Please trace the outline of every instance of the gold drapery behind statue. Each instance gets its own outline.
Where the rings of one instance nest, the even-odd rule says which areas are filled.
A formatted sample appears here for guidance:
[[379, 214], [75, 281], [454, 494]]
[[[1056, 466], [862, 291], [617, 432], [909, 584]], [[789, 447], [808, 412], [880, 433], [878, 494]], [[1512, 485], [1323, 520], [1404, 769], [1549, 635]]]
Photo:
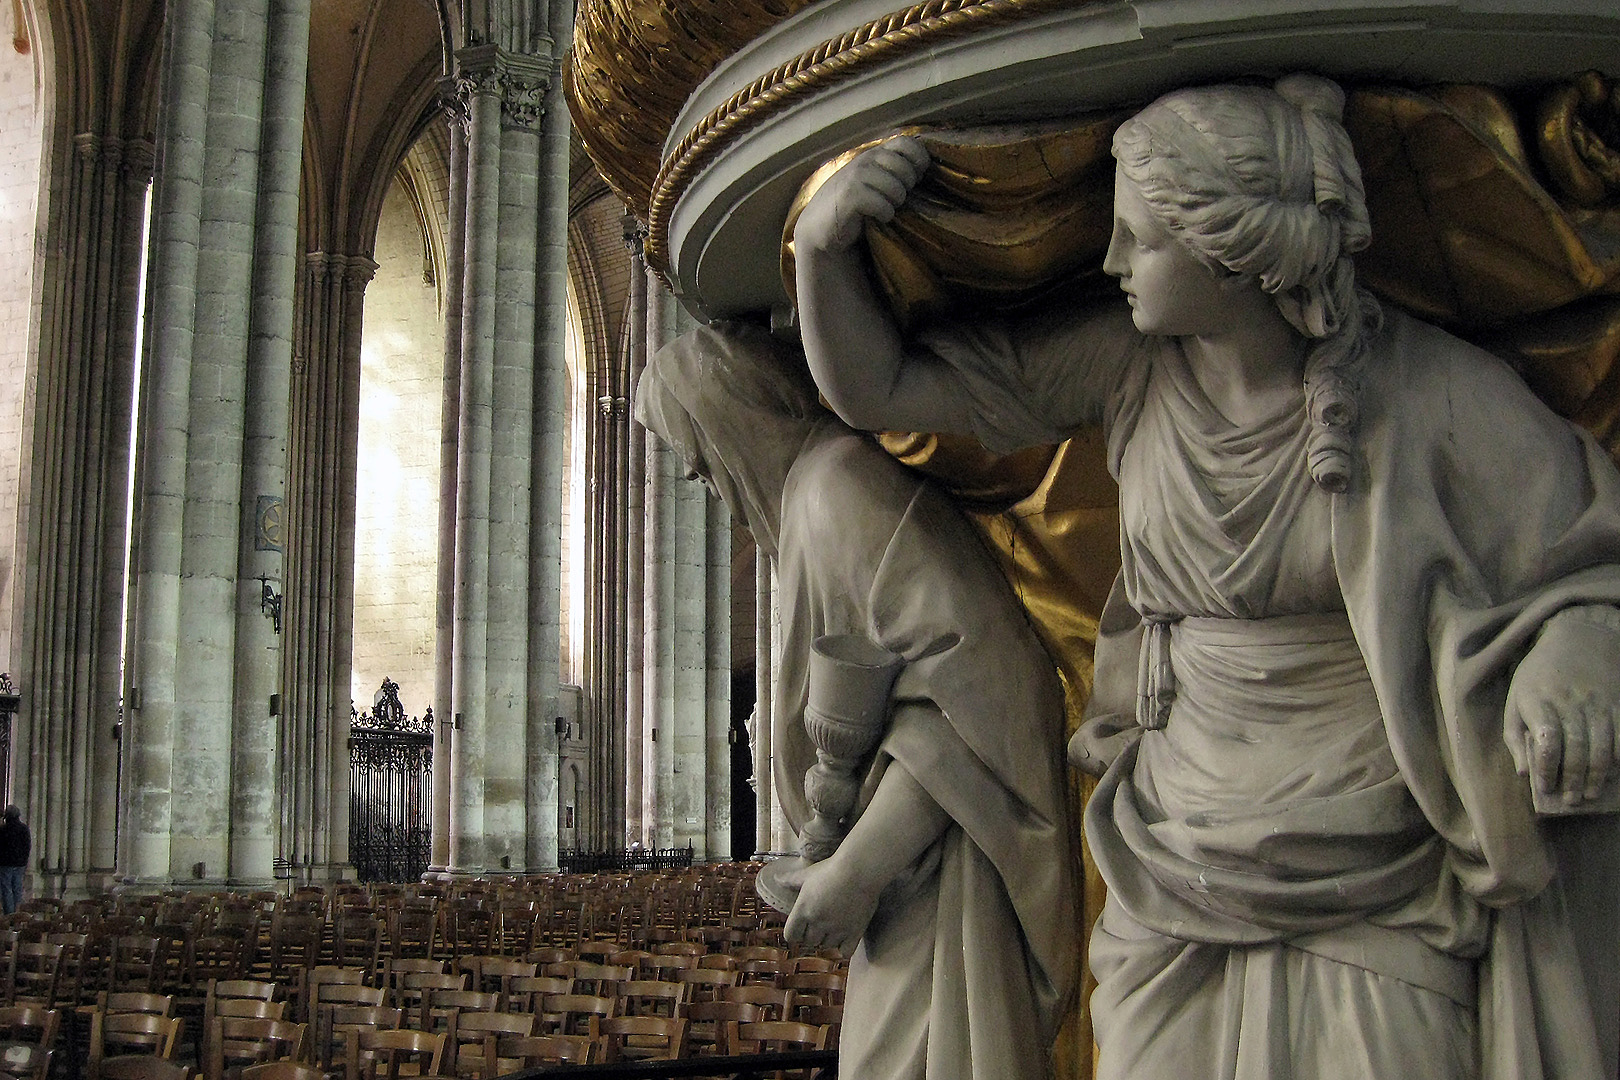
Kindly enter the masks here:
[[[1345, 121], [1363, 168], [1373, 243], [1356, 261], [1361, 281], [1381, 296], [1506, 357], [1555, 411], [1587, 427], [1620, 460], [1620, 122], [1620, 85], [1588, 72], [1522, 101], [1487, 86], [1447, 86], [1424, 91], [1370, 85], [1350, 93]], [[873, 274], [903, 328], [969, 312], [1016, 309], [1069, 289], [1079, 301], [1103, 287], [1101, 264], [1112, 226], [1112, 133], [1124, 115], [1113, 111], [1054, 126], [953, 131], [908, 130], [926, 144], [935, 162], [892, 222], [866, 228]], [[1117, 492], [1106, 470], [1100, 432], [997, 459], [970, 438], [890, 433], [879, 439], [898, 459], [937, 478], [958, 497], [1007, 576], [1064, 677], [1071, 731], [1090, 690], [1097, 619], [1119, 564]], [[1058, 1077], [1089, 1077], [1089, 1018], [1079, 1010], [1055, 1050]], [[785, 226], [781, 268], [790, 297], [794, 294], [793, 226], [803, 205], [827, 177], [863, 147], [856, 147], [818, 169], [799, 192]], [[1083, 915], [1088, 932], [1104, 897], [1102, 885], [1087, 859]], [[1074, 822], [1089, 785], [1075, 780]]]

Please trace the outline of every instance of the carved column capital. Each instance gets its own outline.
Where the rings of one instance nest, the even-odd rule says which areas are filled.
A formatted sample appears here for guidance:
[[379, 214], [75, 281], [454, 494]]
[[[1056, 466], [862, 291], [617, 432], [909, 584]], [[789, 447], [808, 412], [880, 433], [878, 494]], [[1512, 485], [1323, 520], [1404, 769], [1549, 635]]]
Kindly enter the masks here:
[[645, 246], [649, 233], [647, 225], [627, 209], [622, 218], [622, 239], [626, 250], [632, 259], [645, 258]]
[[538, 132], [545, 112], [544, 99], [551, 85], [555, 63], [549, 56], [515, 54], [490, 43], [461, 49], [456, 54], [455, 87], [463, 107], [469, 113], [473, 95], [494, 94], [502, 101], [502, 125]]
[[130, 139], [124, 143], [122, 168], [124, 180], [134, 186], [144, 186], [152, 181], [155, 165], [155, 147], [151, 142], [144, 139]]
[[468, 96], [472, 91], [460, 77], [453, 75], [441, 78], [438, 83], [438, 101], [453, 132], [459, 130], [465, 140], [470, 130], [470, 116]]

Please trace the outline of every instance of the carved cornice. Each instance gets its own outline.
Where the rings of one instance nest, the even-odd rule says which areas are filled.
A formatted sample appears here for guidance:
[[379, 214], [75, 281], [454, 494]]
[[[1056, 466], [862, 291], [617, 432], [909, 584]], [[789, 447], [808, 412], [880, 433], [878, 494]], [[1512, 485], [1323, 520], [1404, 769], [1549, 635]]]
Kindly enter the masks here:
[[465, 115], [471, 116], [471, 104], [473, 96], [494, 95], [500, 99], [503, 125], [538, 132], [544, 116], [544, 99], [550, 88], [555, 64], [550, 56], [515, 54], [490, 43], [461, 49], [456, 55], [455, 91]]

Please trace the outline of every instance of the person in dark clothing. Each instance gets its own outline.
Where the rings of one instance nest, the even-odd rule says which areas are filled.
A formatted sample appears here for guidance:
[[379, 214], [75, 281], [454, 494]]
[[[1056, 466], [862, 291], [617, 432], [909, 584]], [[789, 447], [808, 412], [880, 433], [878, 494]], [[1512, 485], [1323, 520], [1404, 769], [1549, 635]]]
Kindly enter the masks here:
[[7, 916], [15, 912], [22, 898], [23, 876], [31, 849], [31, 835], [27, 826], [21, 819], [20, 809], [13, 804], [5, 808], [0, 826], [0, 907]]

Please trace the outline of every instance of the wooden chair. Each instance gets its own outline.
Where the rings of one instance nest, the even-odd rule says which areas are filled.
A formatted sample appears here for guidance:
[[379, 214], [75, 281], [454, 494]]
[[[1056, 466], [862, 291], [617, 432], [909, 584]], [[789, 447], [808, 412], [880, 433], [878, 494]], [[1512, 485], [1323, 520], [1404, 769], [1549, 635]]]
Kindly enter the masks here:
[[715, 1000], [721, 989], [737, 985], [738, 973], [734, 971], [703, 968], [689, 968], [675, 971], [672, 981], [686, 987], [686, 1000], [690, 1002]]
[[640, 977], [670, 981], [675, 979], [678, 972], [685, 970], [694, 970], [699, 968], [701, 958], [683, 954], [653, 954], [638, 965], [642, 973]]
[[56, 999], [62, 964], [63, 946], [42, 941], [33, 942], [17, 940], [10, 950], [8, 971], [6, 979], [7, 1005], [32, 1004], [52, 1008]]
[[448, 1023], [444, 1071], [447, 1075], [473, 1077], [480, 1075], [484, 1067], [484, 1044], [486, 1037], [505, 1035], [527, 1036], [532, 1034], [537, 1018], [531, 1013], [479, 1012], [462, 1012], [458, 1010], [451, 1014]]
[[[297, 1018], [302, 1022], [312, 1022], [316, 1003], [321, 1000], [335, 1001], [345, 1004], [381, 1004], [386, 993], [380, 988], [372, 988], [365, 985], [366, 971], [359, 968], [340, 967], [333, 965], [318, 965], [305, 971], [299, 990]], [[374, 994], [357, 997], [352, 996], [352, 988], [374, 990]], [[351, 988], [350, 990], [338, 991], [338, 987]]]
[[99, 1063], [99, 1080], [192, 1080], [194, 1069], [190, 1066], [152, 1054], [110, 1055]]
[[278, 912], [272, 919], [268, 963], [268, 980], [285, 985], [301, 985], [302, 971], [318, 965], [325, 930], [325, 922], [323, 916], [311, 914], [287, 914]]
[[286, 1020], [287, 1003], [282, 1001], [265, 1001], [250, 999], [225, 999], [217, 1003], [213, 1018], [241, 1018], [263, 1020]]
[[[752, 1023], [728, 1022], [726, 1038], [732, 1054], [752, 1054], [826, 1049], [827, 1028], [789, 1021], [761, 1021]], [[808, 1068], [800, 1070], [780, 1070], [773, 1074], [779, 1080], [810, 1080], [817, 1069]]]
[[346, 1073], [348, 1080], [397, 1080], [401, 1077], [414, 1076], [423, 1077], [439, 1075], [446, 1039], [446, 1033], [432, 1033], [409, 1029], [359, 1031], [349, 1045], [349, 1055]]
[[[381, 983], [387, 992], [389, 1002], [402, 1008], [406, 1007], [399, 1000], [406, 976], [421, 974], [442, 975], [446, 973], [447, 961], [425, 957], [388, 957], [384, 962]], [[418, 995], [414, 1003], [419, 1012], [420, 1003]]]
[[443, 910], [444, 935], [453, 956], [458, 958], [465, 955], [489, 955], [496, 951], [497, 930], [495, 913], [473, 900], [456, 900], [448, 903]]
[[794, 991], [796, 1005], [809, 1003], [825, 1005], [842, 1005], [846, 981], [845, 975], [834, 972], [802, 972], [785, 976], [782, 981], [783, 988]]
[[741, 961], [726, 953], [710, 953], [698, 959], [698, 968], [716, 970], [737, 971]]
[[199, 998], [209, 981], [245, 978], [248, 972], [248, 953], [250, 941], [244, 933], [212, 932], [198, 935], [193, 939], [186, 966], [185, 985], [188, 991]]
[[762, 1019], [775, 1020], [791, 1020], [795, 1001], [793, 991], [776, 987], [755, 984], [742, 986], [722, 987], [717, 990], [716, 1000], [746, 1002], [760, 1006], [763, 1013]]
[[359, 1031], [395, 1030], [400, 1028], [405, 1013], [397, 1007], [381, 1005], [333, 1005], [322, 1010], [321, 1015], [324, 1028], [316, 1031], [314, 1058], [327, 1073], [347, 1067], [350, 1044], [357, 1038]]
[[542, 946], [531, 949], [522, 956], [525, 961], [534, 962], [542, 969], [550, 965], [570, 961], [578, 958], [573, 948], [563, 946]]
[[469, 976], [471, 989], [487, 992], [496, 992], [504, 998], [510, 993], [512, 979], [532, 977], [537, 975], [538, 965], [528, 961], [501, 956], [463, 956], [459, 962], [460, 969]]
[[241, 1080], [326, 1080], [326, 1074], [314, 1067], [297, 1061], [286, 1059], [246, 1066], [240, 1072]]
[[108, 991], [159, 993], [163, 971], [161, 955], [162, 940], [152, 935], [140, 933], [114, 937], [111, 942], [107, 986]]
[[843, 1013], [843, 1005], [825, 1005], [809, 1004], [795, 1009], [794, 1019], [801, 1023], [827, 1028], [828, 1034], [825, 1049], [838, 1049]]
[[426, 999], [430, 993], [452, 990], [466, 990], [469, 981], [467, 975], [423, 972], [405, 975], [392, 1003], [405, 1010], [407, 1016], [413, 1018], [413, 1022], [419, 1022], [426, 1007]]
[[458, 1010], [470, 1012], [495, 1012], [500, 1006], [499, 994], [467, 990], [431, 990], [425, 992], [418, 1026], [423, 1030], [430, 1031], [448, 1030], [451, 1014]]
[[351, 907], [342, 908], [332, 921], [332, 943], [333, 963], [338, 966], [360, 968], [368, 973], [366, 982], [373, 982], [379, 973], [383, 934], [377, 914], [372, 908]]
[[583, 1035], [594, 1040], [599, 1038], [599, 1020], [616, 1015], [618, 1002], [613, 998], [590, 994], [543, 994], [536, 1012], [537, 1022], [541, 1034]]
[[[285, 1019], [285, 1002], [279, 1000], [280, 988], [277, 984], [259, 980], [214, 980], [206, 984], [200, 1043], [211, 1029], [214, 1018], [221, 1015], [247, 1016], [268, 1019]], [[279, 1006], [281, 1011], [272, 1013], [271, 1006]]]
[[[546, 974], [566, 974], [573, 979], [574, 992], [610, 997], [619, 983], [629, 981], [636, 976], [633, 968], [617, 965], [598, 964], [583, 960], [576, 960], [564, 965], [550, 965]], [[566, 972], [562, 971], [563, 966], [567, 968]]]
[[618, 984], [617, 989], [620, 1016], [659, 1016], [674, 1018], [681, 1016], [687, 1003], [690, 984], [649, 980], [631, 980]]
[[738, 962], [739, 982], [743, 984], [756, 984], [778, 986], [783, 985], [787, 974], [787, 966], [784, 962], [770, 959], [758, 959]]
[[61, 1014], [56, 1010], [34, 1004], [0, 1006], [0, 1039], [13, 1044], [0, 1057], [0, 1076], [9, 1080], [47, 1080], [57, 1040]]
[[180, 912], [171, 912], [170, 917], [154, 922], [148, 933], [159, 939], [158, 963], [159, 967], [158, 990], [171, 994], [181, 991], [185, 985], [187, 957], [193, 952], [195, 940], [199, 933], [200, 911], [183, 918]]
[[412, 900], [408, 899], [390, 913], [387, 926], [388, 952], [390, 957], [434, 957], [440, 955], [440, 930], [437, 906], [430, 901]]
[[599, 1028], [604, 1062], [637, 1060], [668, 1060], [685, 1056], [687, 1019], [679, 1017], [644, 1016], [618, 1016], [600, 1019]]
[[732, 1053], [727, 1042], [727, 1023], [753, 1023], [765, 1017], [761, 1006], [746, 1002], [718, 1001], [690, 1002], [686, 1008], [688, 1024], [688, 1050], [694, 1056], [726, 1056]]
[[584, 960], [598, 964], [608, 963], [608, 957], [617, 952], [622, 951], [623, 947], [616, 942], [604, 940], [581, 940], [576, 947], [577, 959]]
[[522, 957], [533, 947], [537, 916], [535, 902], [524, 900], [508, 900], [500, 903], [496, 908], [497, 920], [496, 940], [500, 953], [512, 957]]
[[685, 955], [700, 958], [708, 953], [707, 946], [701, 943], [683, 940], [658, 943], [651, 949], [655, 953], [661, 955]]
[[784, 974], [797, 974], [807, 972], [839, 972], [843, 971], [843, 965], [838, 961], [819, 955], [806, 955], [792, 958], [784, 969]]
[[595, 1062], [597, 1044], [587, 1037], [552, 1035], [516, 1036], [491, 1036], [485, 1039], [482, 1079], [489, 1080], [515, 1071], [564, 1064], [590, 1064]]
[[45, 935], [44, 944], [61, 946], [58, 979], [50, 1007], [66, 1012], [86, 1003], [87, 986], [93, 992], [96, 963], [96, 953], [92, 946], [92, 936], [87, 932], [55, 932]]
[[137, 991], [104, 991], [98, 994], [94, 1010], [106, 1014], [140, 1013], [168, 1017], [175, 1016], [175, 1000], [172, 995]]
[[218, 1015], [214, 1017], [209, 1033], [204, 1073], [206, 1080], [223, 1080], [228, 1075], [235, 1076], [243, 1067], [283, 1059], [301, 1059], [304, 1055], [307, 1026], [298, 1022]]
[[88, 1080], [99, 1080], [101, 1062], [107, 1057], [144, 1055], [173, 1060], [183, 1024], [179, 1018], [144, 1012], [104, 1013], [98, 1009], [92, 1017], [87, 1065]]
[[740, 963], [752, 960], [773, 960], [779, 963], [785, 963], [789, 960], [788, 951], [784, 948], [754, 944], [747, 944], [733, 946], [727, 949], [725, 953]]
[[551, 993], [572, 993], [572, 980], [564, 977], [548, 976], [533, 976], [512, 979], [508, 993], [501, 999], [500, 1010], [511, 1012], [536, 1012], [539, 995]]

